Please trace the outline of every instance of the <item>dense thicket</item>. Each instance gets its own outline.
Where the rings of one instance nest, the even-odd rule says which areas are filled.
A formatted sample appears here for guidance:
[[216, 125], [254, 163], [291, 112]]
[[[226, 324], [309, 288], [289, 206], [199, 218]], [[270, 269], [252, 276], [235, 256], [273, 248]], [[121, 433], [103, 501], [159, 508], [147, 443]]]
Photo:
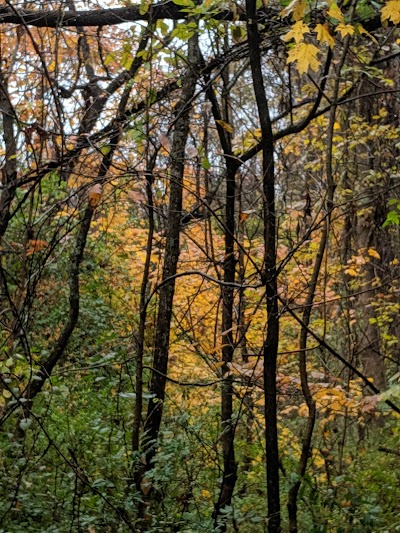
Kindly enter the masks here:
[[400, 185], [399, 24], [400, 2], [318, 2], [226, 3], [177, 0], [152, 5], [121, 2], [111, 8], [104, 2], [6, 2], [0, 8], [0, 473], [0, 532], [259, 532], [399, 532], [400, 404], [399, 313]]

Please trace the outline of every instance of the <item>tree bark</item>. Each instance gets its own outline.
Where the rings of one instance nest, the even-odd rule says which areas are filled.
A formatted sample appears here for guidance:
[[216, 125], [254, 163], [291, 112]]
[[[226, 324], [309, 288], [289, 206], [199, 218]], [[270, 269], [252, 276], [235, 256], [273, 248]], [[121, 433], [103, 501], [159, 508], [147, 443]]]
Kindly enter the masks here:
[[261, 65], [260, 38], [256, 17], [256, 0], [246, 0], [247, 22], [249, 53], [253, 83], [262, 135], [263, 205], [264, 231], [264, 280], [266, 291], [266, 302], [268, 317], [266, 338], [263, 349], [264, 360], [265, 428], [266, 453], [267, 461], [266, 468], [268, 503], [268, 533], [277, 533], [281, 531], [281, 516], [279, 484], [279, 463], [277, 417], [277, 388], [276, 384], [277, 358], [279, 338], [279, 324], [276, 261], [276, 228], [275, 195], [274, 148], [274, 141], [268, 103], [266, 95]]
[[162, 285], [159, 291], [159, 302], [154, 345], [153, 367], [156, 371], [152, 373], [149, 390], [153, 396], [149, 402], [144, 430], [146, 435], [145, 446], [145, 470], [151, 469], [156, 452], [159, 431], [161, 424], [168, 366], [169, 344], [173, 299], [175, 288], [175, 278], [180, 250], [180, 223], [182, 215], [182, 202], [185, 150], [190, 124], [190, 110], [198, 77], [195, 67], [199, 61], [198, 36], [196, 32], [189, 40], [188, 47], [188, 60], [189, 66], [182, 81], [182, 95], [175, 109], [175, 127], [171, 152], [170, 181], [170, 195], [163, 270], [162, 275]]
[[[207, 85], [207, 96], [211, 104], [212, 112], [225, 160], [225, 217], [224, 224], [225, 258], [223, 266], [224, 274], [223, 280], [225, 284], [222, 289], [222, 363], [223, 361], [222, 372], [225, 377], [222, 383], [221, 392], [221, 439], [223, 459], [223, 473], [219, 496], [214, 508], [214, 527], [222, 532], [226, 530], [226, 520], [221, 520], [221, 511], [225, 506], [230, 506], [237, 478], [237, 467], [234, 447], [235, 427], [232, 419], [233, 413], [233, 377], [229, 375], [229, 365], [233, 360], [234, 351], [233, 322], [234, 290], [232, 284], [235, 280], [235, 203], [237, 162], [233, 156], [232, 147], [232, 134], [221, 126], [221, 121], [231, 124], [229, 97], [227, 91], [223, 92], [223, 105], [220, 107], [208, 75], [204, 77]], [[226, 68], [223, 73], [224, 88], [228, 85], [229, 72]]]

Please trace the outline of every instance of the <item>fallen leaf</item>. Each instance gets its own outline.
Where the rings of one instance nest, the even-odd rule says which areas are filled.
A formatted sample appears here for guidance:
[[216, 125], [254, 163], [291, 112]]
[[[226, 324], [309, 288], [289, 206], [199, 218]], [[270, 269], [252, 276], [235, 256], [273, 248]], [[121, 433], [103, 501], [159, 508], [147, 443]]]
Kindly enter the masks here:
[[379, 253], [373, 248], [369, 248], [368, 251], [368, 255], [372, 257], [377, 259], [381, 259], [381, 257]]

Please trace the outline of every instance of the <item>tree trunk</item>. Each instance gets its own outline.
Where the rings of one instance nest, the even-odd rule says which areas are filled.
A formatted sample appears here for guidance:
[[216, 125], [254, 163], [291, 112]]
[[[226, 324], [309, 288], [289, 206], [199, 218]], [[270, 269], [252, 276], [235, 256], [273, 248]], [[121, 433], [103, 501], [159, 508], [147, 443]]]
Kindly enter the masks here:
[[267, 333], [263, 351], [264, 359], [265, 429], [266, 451], [267, 463], [266, 468], [268, 503], [268, 533], [277, 533], [281, 531], [281, 515], [279, 485], [279, 463], [277, 417], [277, 389], [276, 385], [277, 357], [279, 338], [279, 322], [276, 265], [276, 228], [275, 195], [274, 148], [274, 141], [268, 103], [266, 96], [261, 66], [260, 37], [257, 24], [256, 0], [246, 0], [247, 24], [249, 52], [253, 83], [262, 135], [263, 205], [264, 231], [264, 280], [266, 291], [266, 303], [268, 316]]
[[182, 95], [175, 109], [175, 127], [171, 152], [170, 181], [170, 195], [163, 270], [162, 275], [162, 285], [159, 291], [159, 302], [154, 345], [153, 367], [155, 371], [152, 373], [149, 390], [153, 397], [150, 399], [144, 428], [146, 437], [145, 463], [144, 470], [151, 469], [156, 450], [157, 443], [162, 417], [168, 366], [169, 345], [173, 298], [175, 289], [175, 279], [170, 279], [176, 274], [180, 250], [180, 225], [182, 214], [182, 200], [184, 169], [185, 150], [190, 124], [190, 109], [198, 77], [195, 67], [199, 61], [199, 49], [197, 32], [189, 39], [188, 48], [188, 58], [189, 66], [182, 81]]

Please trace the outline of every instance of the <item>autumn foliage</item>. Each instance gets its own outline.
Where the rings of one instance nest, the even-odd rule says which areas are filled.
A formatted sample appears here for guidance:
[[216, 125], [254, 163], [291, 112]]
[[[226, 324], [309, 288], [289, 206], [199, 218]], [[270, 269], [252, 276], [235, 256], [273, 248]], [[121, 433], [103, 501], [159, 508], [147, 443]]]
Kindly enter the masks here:
[[5, 3], [0, 8], [0, 430], [0, 532], [264, 532], [380, 532], [400, 530], [398, 466], [400, 452], [399, 291], [400, 207], [399, 0], [349, 2], [227, 2], [176, 0], [151, 5], [147, 2], [66, 2]]

